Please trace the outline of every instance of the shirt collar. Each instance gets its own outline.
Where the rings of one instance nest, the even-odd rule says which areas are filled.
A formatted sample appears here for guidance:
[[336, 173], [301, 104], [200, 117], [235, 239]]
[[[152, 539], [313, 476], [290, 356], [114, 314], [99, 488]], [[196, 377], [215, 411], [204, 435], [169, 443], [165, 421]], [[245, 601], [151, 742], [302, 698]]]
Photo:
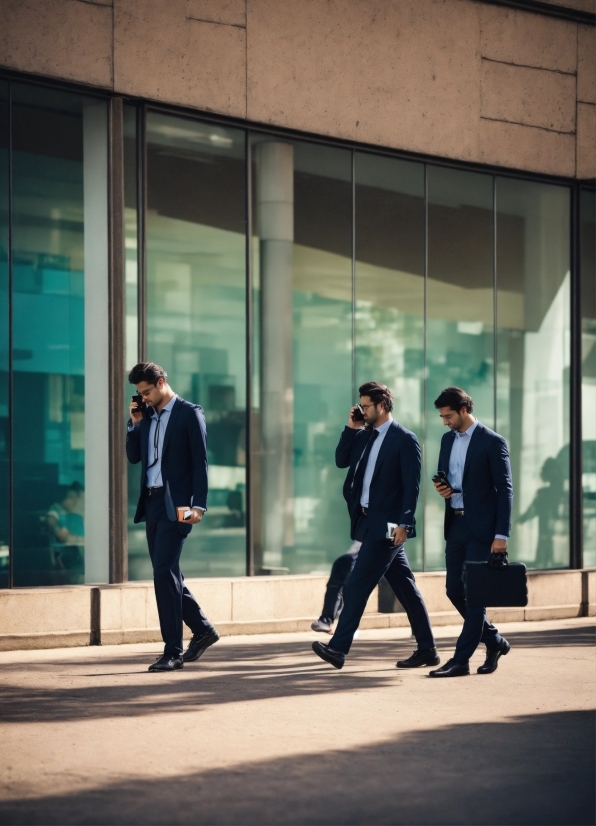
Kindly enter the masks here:
[[379, 427], [373, 429], [377, 430], [380, 435], [382, 435], [386, 433], [390, 426], [393, 421], [393, 417], [390, 417], [389, 420]]
[[[163, 408], [161, 412], [162, 414], [167, 411], [169, 413], [170, 413], [175, 403], [178, 398], [179, 397], [175, 394], [168, 404]], [[153, 411], [153, 417], [157, 417], [158, 415], [155, 409]]]
[[456, 437], [462, 438], [466, 436], [467, 436], [471, 437], [475, 429], [478, 424], [478, 420], [475, 420], [474, 422], [465, 432], [461, 433], [457, 431], [455, 431]]

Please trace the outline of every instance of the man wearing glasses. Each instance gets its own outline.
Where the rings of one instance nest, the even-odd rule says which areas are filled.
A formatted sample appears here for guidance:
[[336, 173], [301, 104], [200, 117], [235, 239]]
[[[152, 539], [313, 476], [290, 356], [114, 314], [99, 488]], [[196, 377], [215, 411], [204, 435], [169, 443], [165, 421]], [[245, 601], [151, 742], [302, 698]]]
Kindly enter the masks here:
[[[129, 463], [142, 465], [140, 493], [134, 523], [146, 521], [146, 533], [154, 574], [154, 585], [162, 636], [165, 646], [163, 656], [149, 667], [148, 671], [172, 671], [182, 668], [184, 663], [197, 660], [209, 646], [218, 641], [219, 635], [184, 582], [179, 563], [183, 544], [193, 525], [200, 522], [207, 507], [207, 460], [206, 427], [203, 409], [178, 397], [167, 383], [167, 373], [158, 365], [150, 362], [137, 364], [129, 373], [129, 383], [136, 385], [138, 396], [131, 401], [126, 448]], [[193, 635], [187, 651], [183, 653], [183, 622], [189, 626]]]
[[352, 408], [336, 451], [336, 463], [339, 468], [349, 468], [343, 490], [351, 520], [351, 539], [362, 542], [357, 560], [344, 590], [344, 607], [333, 636], [328, 645], [316, 641], [312, 646], [318, 656], [338, 669], [342, 668], [371, 593], [380, 580], [384, 576], [407, 613], [418, 646], [412, 657], [396, 663], [398, 668], [412, 668], [428, 665], [438, 665], [440, 661], [425, 604], [417, 587], [405, 550], [406, 539], [415, 536], [415, 513], [419, 491], [421, 464], [420, 446], [414, 434], [393, 420], [391, 413], [393, 406], [392, 394], [384, 384], [369, 382], [359, 387], [360, 405]]

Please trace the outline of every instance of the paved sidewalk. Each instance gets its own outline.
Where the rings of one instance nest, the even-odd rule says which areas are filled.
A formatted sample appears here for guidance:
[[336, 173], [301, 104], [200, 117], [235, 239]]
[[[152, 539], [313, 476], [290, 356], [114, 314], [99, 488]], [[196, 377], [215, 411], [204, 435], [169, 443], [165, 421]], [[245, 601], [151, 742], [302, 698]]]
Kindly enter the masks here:
[[[225, 638], [198, 662], [173, 675], [147, 674], [146, 667], [159, 652], [158, 644], [0, 653], [0, 824], [450, 824], [559, 824], [594, 824], [594, 619], [501, 625], [513, 648], [493, 676], [475, 675], [483, 653], [476, 653], [471, 677], [440, 681], [427, 679], [427, 670], [397, 671], [393, 663], [415, 647], [402, 629], [362, 632], [344, 669], [339, 673], [316, 658], [309, 648], [315, 634]], [[438, 629], [443, 662], [451, 655], [457, 628]]]

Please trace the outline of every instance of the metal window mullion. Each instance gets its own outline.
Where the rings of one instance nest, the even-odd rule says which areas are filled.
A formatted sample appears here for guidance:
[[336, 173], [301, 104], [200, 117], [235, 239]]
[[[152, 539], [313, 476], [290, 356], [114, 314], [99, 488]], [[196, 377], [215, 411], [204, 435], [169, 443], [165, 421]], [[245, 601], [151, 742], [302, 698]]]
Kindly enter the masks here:
[[570, 475], [569, 505], [570, 527], [570, 567], [576, 569], [583, 568], [583, 527], [582, 452], [582, 311], [581, 307], [580, 226], [581, 213], [580, 209], [581, 189], [579, 184], [575, 184], [570, 191], [571, 198], [570, 221], [570, 272], [571, 276], [570, 293], [570, 386], [569, 403], [570, 439], [569, 471]]
[[427, 474], [426, 448], [428, 435], [427, 430], [427, 393], [428, 389], [427, 372], [427, 337], [428, 281], [428, 245], [429, 228], [428, 205], [428, 165], [424, 163], [424, 218], [425, 222], [424, 239], [424, 276], [423, 299], [423, 390], [422, 397], [423, 401], [422, 420], [423, 440], [422, 465], [423, 526], [422, 537], [422, 570], [426, 572], [426, 520], [427, 486], [426, 478]]
[[246, 381], [246, 424], [245, 428], [246, 436], [245, 454], [246, 458], [245, 478], [246, 504], [246, 576], [254, 576], [254, 540], [253, 531], [254, 521], [252, 512], [254, 501], [252, 493], [253, 475], [252, 451], [254, 442], [253, 437], [253, 367], [254, 363], [253, 344], [254, 323], [253, 314], [253, 273], [252, 250], [252, 167], [251, 134], [249, 130], [245, 130], [245, 229], [246, 233], [245, 260], [246, 277], [245, 344], [246, 350], [245, 359]]
[[137, 356], [139, 361], [146, 361], [147, 357], [147, 265], [146, 242], [147, 190], [147, 174], [146, 107], [142, 105], [137, 108], [137, 128], [136, 132], [137, 150], [136, 154], [137, 172], [137, 302], [138, 328], [138, 352]]
[[9, 81], [8, 86], [8, 151], [7, 155], [8, 171], [8, 422], [9, 448], [8, 477], [9, 534], [8, 538], [9, 550], [9, 567], [8, 588], [14, 588], [14, 448], [13, 407], [14, 397], [13, 380], [14, 376], [13, 361], [13, 234], [12, 230], [13, 218], [13, 191], [12, 158], [13, 150], [12, 85]]

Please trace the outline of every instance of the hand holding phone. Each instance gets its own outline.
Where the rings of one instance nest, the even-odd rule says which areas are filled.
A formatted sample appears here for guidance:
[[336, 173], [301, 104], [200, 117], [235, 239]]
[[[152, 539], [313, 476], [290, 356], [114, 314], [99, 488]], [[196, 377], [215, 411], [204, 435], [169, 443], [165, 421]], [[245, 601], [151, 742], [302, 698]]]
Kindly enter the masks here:
[[438, 473], [431, 478], [436, 487], [446, 487], [449, 491], [448, 495], [445, 496], [445, 498], [449, 498], [453, 493], [459, 493], [463, 492], [459, 489], [453, 488], [449, 482], [446, 473], [443, 471], [438, 471]]
[[354, 429], [360, 429], [364, 420], [364, 415], [362, 409], [360, 405], [357, 405], [351, 408], [348, 420], [348, 426]]

